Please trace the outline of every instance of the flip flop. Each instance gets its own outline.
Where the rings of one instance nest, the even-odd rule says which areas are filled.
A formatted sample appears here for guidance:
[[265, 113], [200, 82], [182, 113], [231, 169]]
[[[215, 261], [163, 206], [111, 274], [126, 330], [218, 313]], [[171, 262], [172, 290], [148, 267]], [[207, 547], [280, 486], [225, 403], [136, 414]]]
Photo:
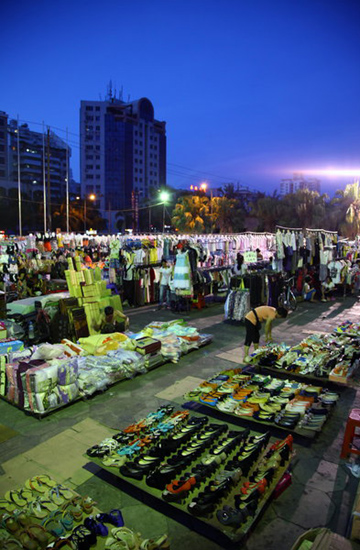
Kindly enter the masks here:
[[32, 492], [26, 489], [21, 489], [19, 490], [10, 490], [5, 493], [5, 499], [9, 501], [8, 502], [12, 504], [14, 503], [16, 506], [23, 507], [27, 506], [33, 499], [33, 495]]
[[56, 485], [56, 482], [49, 477], [49, 476], [45, 474], [41, 474], [41, 475], [33, 477], [34, 478], [28, 479], [25, 483], [25, 485], [29, 490], [34, 491], [34, 490], [41, 493], [46, 493], [48, 490]]
[[12, 503], [5, 499], [0, 499], [0, 510], [6, 510], [7, 512], [11, 512], [15, 510], [16, 509], [16, 505]]
[[133, 531], [128, 528], [124, 527], [119, 527], [121, 528], [116, 528], [111, 530], [111, 535], [116, 539], [125, 542], [127, 545], [129, 550], [139, 550], [140, 546], [140, 542], [137, 535]]
[[63, 504], [67, 500], [69, 500], [75, 496], [76, 496], [71, 490], [59, 484], [54, 487], [49, 491], [48, 496], [51, 501], [55, 504], [59, 506]]

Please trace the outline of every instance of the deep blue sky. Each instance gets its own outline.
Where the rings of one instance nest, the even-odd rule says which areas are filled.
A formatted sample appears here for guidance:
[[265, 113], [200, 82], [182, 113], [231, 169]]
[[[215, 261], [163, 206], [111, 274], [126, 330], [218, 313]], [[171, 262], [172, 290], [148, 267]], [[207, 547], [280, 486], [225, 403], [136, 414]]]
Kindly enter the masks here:
[[[108, 82], [111, 78], [118, 91], [123, 86], [125, 100], [148, 97], [154, 105], [156, 118], [167, 121], [168, 157], [168, 184], [184, 188], [205, 180], [214, 188], [227, 181], [237, 181], [250, 187], [271, 192], [276, 189], [281, 178], [291, 177], [293, 171], [329, 167], [360, 168], [360, 2], [351, 0], [107, 0], [1, 0], [0, 5], [0, 109], [21, 120], [45, 124], [79, 134], [79, 100], [104, 98]], [[72, 166], [75, 178], [79, 178], [79, 136], [71, 134], [73, 151]], [[322, 179], [322, 190], [331, 193], [348, 182], [349, 178]], [[35, 130], [41, 127], [29, 124]]]

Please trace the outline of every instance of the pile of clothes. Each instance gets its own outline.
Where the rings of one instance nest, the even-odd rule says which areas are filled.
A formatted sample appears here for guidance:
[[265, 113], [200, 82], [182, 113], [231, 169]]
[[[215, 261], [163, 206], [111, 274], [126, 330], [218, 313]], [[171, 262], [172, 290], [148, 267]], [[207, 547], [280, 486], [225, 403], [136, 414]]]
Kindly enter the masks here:
[[[187, 325], [181, 320], [168, 323], [154, 323], [147, 326], [139, 333], [114, 333], [106, 335], [101, 334], [79, 339], [77, 344], [65, 339], [61, 344], [44, 344], [20, 351], [0, 363], [2, 381], [2, 397], [21, 408], [40, 415], [63, 406], [80, 398], [89, 396], [98, 391], [103, 391], [117, 381], [146, 373], [149, 369], [169, 361], [177, 363], [182, 355], [211, 341], [211, 335], [200, 335], [196, 329]], [[139, 344], [150, 342], [148, 347]]]

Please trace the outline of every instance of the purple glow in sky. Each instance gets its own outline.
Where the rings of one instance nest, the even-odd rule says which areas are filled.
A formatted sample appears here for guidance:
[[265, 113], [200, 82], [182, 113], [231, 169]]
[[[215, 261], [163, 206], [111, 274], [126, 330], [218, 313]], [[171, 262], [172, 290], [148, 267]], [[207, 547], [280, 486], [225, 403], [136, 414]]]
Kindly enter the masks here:
[[[0, 51], [0, 110], [29, 123], [31, 129], [40, 130], [42, 120], [63, 138], [67, 126], [73, 152], [71, 164], [75, 178], [79, 179], [79, 109], [81, 100], [104, 98], [110, 78], [118, 91], [123, 87], [123, 100], [148, 97], [154, 105], [156, 118], [167, 121], [168, 157], [167, 184], [183, 188], [206, 181], [213, 188], [227, 182], [235, 182], [272, 193], [278, 187], [281, 179], [291, 177], [294, 171], [317, 170], [330, 168], [355, 169], [360, 166], [360, 2], [350, 0], [300, 0], [293, 2], [278, 0], [180, 0], [105, 0], [101, 2], [78, 0], [49, 1], [3, 0], [0, 4], [0, 22], [2, 47]], [[322, 191], [331, 193], [354, 178], [334, 177], [320, 176]]]

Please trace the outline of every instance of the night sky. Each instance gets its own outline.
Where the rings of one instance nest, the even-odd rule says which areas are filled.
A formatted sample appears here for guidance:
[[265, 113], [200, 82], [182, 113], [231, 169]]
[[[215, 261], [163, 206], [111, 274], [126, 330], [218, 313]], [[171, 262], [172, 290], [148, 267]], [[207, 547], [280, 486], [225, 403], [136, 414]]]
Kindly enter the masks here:
[[[282, 178], [291, 177], [294, 171], [309, 170], [308, 175], [316, 175], [316, 169], [339, 168], [360, 169], [360, 2], [349, 0], [207, 0], [126, 0], [61, 0], [1, 0], [0, 5], [0, 110], [29, 123], [31, 130], [41, 130], [42, 120], [62, 137], [67, 126], [73, 152], [71, 165], [75, 179], [79, 179], [79, 109], [81, 100], [104, 99], [110, 78], [118, 93], [123, 86], [123, 100], [148, 97], [154, 105], [156, 118], [167, 122], [168, 157], [168, 185], [186, 187], [206, 181], [213, 188], [227, 182], [237, 182], [250, 188], [274, 192]], [[355, 178], [330, 178], [321, 176], [321, 190], [330, 194]]]

